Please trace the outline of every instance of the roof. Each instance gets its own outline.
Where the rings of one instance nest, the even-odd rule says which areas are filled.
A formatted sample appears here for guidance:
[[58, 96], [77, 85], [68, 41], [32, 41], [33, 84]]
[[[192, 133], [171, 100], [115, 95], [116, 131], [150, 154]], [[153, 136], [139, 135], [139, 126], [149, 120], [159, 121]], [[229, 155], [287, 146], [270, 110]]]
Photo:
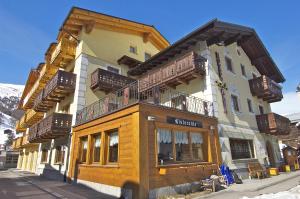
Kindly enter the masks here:
[[291, 122], [292, 123], [296, 123], [300, 122], [300, 111], [299, 113], [295, 113], [286, 115], [284, 116], [287, 117]]
[[197, 41], [207, 41], [208, 46], [221, 43], [225, 45], [229, 45], [236, 42], [241, 46], [250, 59], [253, 65], [255, 65], [258, 71], [262, 74], [266, 75], [272, 79], [277, 82], [284, 82], [285, 80], [282, 74], [273, 60], [257, 34], [253, 28], [243, 26], [235, 24], [224, 22], [214, 19], [205, 24], [182, 38], [170, 46], [166, 48], [135, 68], [129, 70], [129, 75], [140, 75], [153, 68], [177, 54], [186, 49], [192, 45], [195, 45]]
[[171, 44], [168, 41], [153, 25], [149, 25], [142, 23], [129, 20], [97, 12], [81, 8], [76, 7], [72, 7], [68, 15], [64, 21], [60, 29], [57, 40], [59, 40], [65, 34], [71, 34], [76, 37], [79, 35], [80, 31], [84, 28], [86, 32], [91, 31], [94, 26], [98, 26], [104, 29], [115, 30], [124, 31], [122, 32], [137, 34], [142, 36], [147, 41], [151, 41], [155, 46], [161, 50], [165, 48]]

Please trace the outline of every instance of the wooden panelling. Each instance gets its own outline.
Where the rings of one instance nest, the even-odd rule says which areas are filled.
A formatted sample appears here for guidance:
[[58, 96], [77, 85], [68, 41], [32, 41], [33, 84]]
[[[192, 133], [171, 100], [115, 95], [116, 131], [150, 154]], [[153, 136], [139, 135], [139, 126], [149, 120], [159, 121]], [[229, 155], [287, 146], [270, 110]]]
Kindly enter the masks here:
[[[220, 148], [217, 130], [217, 122], [216, 118], [165, 108], [155, 106], [141, 103], [102, 117], [90, 122], [77, 126], [73, 129], [71, 162], [70, 164], [69, 177], [113, 186], [134, 189], [134, 198], [147, 198], [149, 190], [162, 187], [197, 181], [208, 176], [217, 171], [217, 166], [222, 162], [220, 152]], [[157, 127], [166, 127], [178, 130], [193, 131], [198, 131], [202, 133], [204, 142], [203, 146], [205, 154], [204, 156], [207, 162], [197, 162], [182, 164], [162, 166], [157, 165], [156, 139], [155, 134]], [[104, 157], [101, 157], [101, 163], [93, 164], [79, 164], [80, 137], [102, 132], [118, 128], [119, 136], [119, 150], [118, 163], [113, 165], [105, 164]], [[167, 123], [166, 116], [170, 116], [202, 122], [203, 128], [181, 126]], [[104, 139], [102, 136], [102, 155], [106, 155]], [[166, 175], [160, 175], [160, 169], [165, 169]], [[156, 119], [153, 121], [148, 121], [148, 116], [152, 116]]]

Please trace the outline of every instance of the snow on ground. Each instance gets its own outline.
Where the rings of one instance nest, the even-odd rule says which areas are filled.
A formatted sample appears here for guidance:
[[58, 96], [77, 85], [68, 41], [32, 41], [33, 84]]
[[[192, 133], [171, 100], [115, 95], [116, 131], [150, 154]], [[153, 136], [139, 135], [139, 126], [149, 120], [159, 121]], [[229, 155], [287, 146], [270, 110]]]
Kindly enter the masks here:
[[[268, 194], [264, 194], [250, 199], [300, 199], [300, 185], [298, 185], [298, 186], [291, 189], [287, 191], [275, 193]], [[241, 198], [244, 199], [249, 199], [251, 198], [245, 197]]]
[[12, 96], [21, 97], [22, 91], [23, 93], [24, 85], [16, 85], [12, 84], [0, 83], [0, 97], [7, 97]]

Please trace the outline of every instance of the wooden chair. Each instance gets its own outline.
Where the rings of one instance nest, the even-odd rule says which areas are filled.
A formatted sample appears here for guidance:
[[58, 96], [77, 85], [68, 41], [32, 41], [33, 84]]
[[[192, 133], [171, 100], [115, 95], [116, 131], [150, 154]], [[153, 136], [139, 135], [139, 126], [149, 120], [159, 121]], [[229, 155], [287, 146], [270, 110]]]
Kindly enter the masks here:
[[259, 162], [250, 162], [252, 163], [248, 163], [249, 176], [250, 178], [255, 177], [257, 177], [259, 179], [264, 178], [268, 176], [266, 171], [261, 165]]

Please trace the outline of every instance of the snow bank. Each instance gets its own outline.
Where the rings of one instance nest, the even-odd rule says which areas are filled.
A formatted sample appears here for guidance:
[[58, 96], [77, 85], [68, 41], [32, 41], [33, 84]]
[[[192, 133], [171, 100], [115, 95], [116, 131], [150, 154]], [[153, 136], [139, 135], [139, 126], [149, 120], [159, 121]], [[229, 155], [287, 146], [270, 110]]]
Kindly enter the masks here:
[[[291, 189], [288, 191], [281, 192], [268, 194], [264, 194], [250, 199], [300, 199], [300, 185], [296, 187]], [[244, 199], [249, 199], [251, 198], [245, 197], [241, 198]]]

